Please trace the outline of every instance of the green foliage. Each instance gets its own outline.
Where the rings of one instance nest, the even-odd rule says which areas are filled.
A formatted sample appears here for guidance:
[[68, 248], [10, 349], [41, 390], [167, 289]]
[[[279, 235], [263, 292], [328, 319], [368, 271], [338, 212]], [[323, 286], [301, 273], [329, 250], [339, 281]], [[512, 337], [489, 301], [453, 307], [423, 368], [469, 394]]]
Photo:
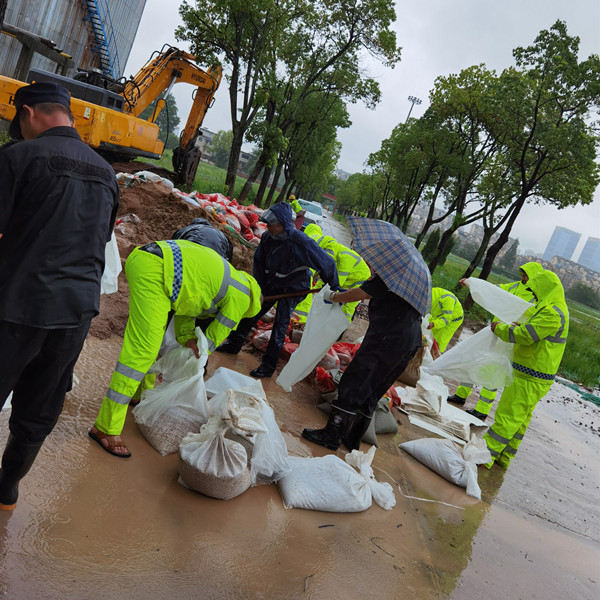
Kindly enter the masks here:
[[440, 241], [440, 232], [438, 227], [430, 232], [427, 238], [424, 246], [421, 251], [421, 253], [425, 262], [429, 262], [432, 259], [436, 252]]
[[600, 336], [600, 312], [596, 311], [590, 314], [580, 311], [581, 307], [569, 300], [570, 328], [565, 351], [558, 374], [572, 381], [588, 386], [595, 387], [600, 385]]
[[452, 235], [448, 241], [444, 250], [441, 254], [438, 262], [438, 266], [444, 265], [449, 255], [455, 247], [457, 243], [457, 237]]
[[591, 288], [580, 282], [578, 282], [565, 292], [565, 296], [570, 299], [580, 303], [593, 309], [600, 310], [600, 294]]
[[476, 256], [479, 246], [474, 242], [465, 241], [460, 243], [453, 249], [453, 253], [458, 256], [470, 262]]
[[223, 168], [227, 167], [230, 152], [233, 139], [233, 132], [231, 131], [220, 130], [220, 131], [216, 133], [211, 142], [210, 149], [210, 155], [214, 164], [218, 167]]
[[[172, 149], [179, 144], [179, 137], [176, 133], [178, 127], [180, 123], [180, 119], [175, 99], [172, 94], [168, 94], [166, 98], [166, 102], [165, 106], [154, 122], [159, 126], [159, 138], [165, 145], [165, 149]], [[154, 112], [157, 101], [154, 102], [142, 112], [139, 118], [149, 120]], [[170, 134], [167, 142], [167, 130]]]

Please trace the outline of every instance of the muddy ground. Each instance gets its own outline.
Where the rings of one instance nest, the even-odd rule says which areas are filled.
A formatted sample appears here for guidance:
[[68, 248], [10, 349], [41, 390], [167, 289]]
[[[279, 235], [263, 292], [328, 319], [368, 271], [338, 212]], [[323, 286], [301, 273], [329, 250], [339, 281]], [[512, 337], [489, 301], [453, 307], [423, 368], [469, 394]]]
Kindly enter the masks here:
[[[177, 484], [176, 455], [162, 457], [148, 445], [129, 414], [123, 436], [134, 455], [127, 461], [108, 455], [87, 438], [119, 352], [121, 339], [116, 336], [101, 340], [90, 336], [75, 371], [81, 383], [66, 397], [64, 412], [21, 488], [21, 496], [15, 512], [0, 514], [0, 597], [18, 600], [143, 599], [346, 599], [450, 598], [454, 600], [524, 598], [591, 600], [598, 597], [600, 584], [599, 445], [600, 411], [594, 405], [580, 400], [575, 392], [557, 383], [537, 408], [525, 441], [509, 471], [480, 469], [481, 503], [421, 465], [398, 448], [400, 442], [432, 435], [410, 424], [404, 414], [395, 411], [400, 426], [398, 435], [380, 435], [374, 462], [376, 478], [392, 483], [398, 504], [389, 512], [375, 505], [359, 514], [335, 514], [283, 508], [276, 484], [253, 488], [231, 501], [212, 500]], [[301, 382], [288, 395], [271, 378], [263, 383], [291, 455], [318, 456], [328, 452], [300, 438], [302, 427], [323, 425], [326, 417], [315, 407], [319, 395], [309, 382]], [[209, 374], [222, 365], [247, 373], [257, 365], [257, 357], [243, 351], [238, 357], [214, 355], [209, 360]], [[8, 415], [6, 410], [0, 413], [0, 443], [5, 443]]]
[[[376, 506], [355, 515], [284, 509], [276, 484], [252, 488], [234, 500], [222, 501], [202, 496], [177, 484], [177, 455], [162, 457], [149, 446], [129, 414], [123, 436], [134, 456], [125, 460], [109, 456], [88, 438], [119, 353], [127, 311], [127, 285], [121, 275], [118, 294], [102, 298], [102, 306], [75, 370], [80, 383], [66, 397], [63, 414], [22, 486], [17, 510], [0, 514], [0, 598], [15, 600], [281, 599], [345, 600], [396, 599], [504, 600], [510, 598], [557, 600], [594, 600], [600, 596], [600, 409], [557, 382], [536, 410], [525, 439], [509, 471], [480, 469], [481, 502], [439, 477], [399, 449], [400, 442], [433, 435], [410, 424], [404, 413], [394, 410], [400, 426], [398, 434], [380, 435], [374, 462], [376, 478], [393, 484], [398, 504], [388, 512]], [[322, 456], [328, 451], [299, 437], [304, 426], [321, 426], [326, 418], [316, 407], [320, 397], [309, 380], [298, 383], [288, 395], [270, 378], [263, 383], [292, 456]], [[148, 229], [148, 206], [136, 192], [122, 204], [121, 214], [140, 213], [141, 224], [127, 223], [117, 236], [123, 259], [131, 245], [168, 237], [168, 232], [199, 215], [156, 186], [156, 195], [165, 205], [165, 217]], [[209, 359], [208, 375], [221, 365], [247, 373], [259, 363], [255, 353], [243, 352], [236, 357], [216, 354]], [[9, 410], [0, 412], [0, 447], [6, 441]], [[356, 320], [345, 339], [357, 339], [368, 323]], [[474, 407], [477, 398], [474, 392], [464, 408]], [[457, 383], [448, 381], [451, 393]]]

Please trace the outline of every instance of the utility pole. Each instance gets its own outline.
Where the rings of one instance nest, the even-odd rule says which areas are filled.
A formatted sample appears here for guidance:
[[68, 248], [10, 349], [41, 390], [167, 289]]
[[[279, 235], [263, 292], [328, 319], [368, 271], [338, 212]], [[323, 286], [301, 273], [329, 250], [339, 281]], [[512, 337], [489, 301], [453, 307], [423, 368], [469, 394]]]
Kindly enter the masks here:
[[422, 100], [414, 96], [408, 96], [408, 99], [410, 103], [411, 101], [411, 106], [408, 113], [405, 123], [407, 122], [409, 117], [410, 117], [412, 110], [415, 104], [420, 105], [422, 102]]

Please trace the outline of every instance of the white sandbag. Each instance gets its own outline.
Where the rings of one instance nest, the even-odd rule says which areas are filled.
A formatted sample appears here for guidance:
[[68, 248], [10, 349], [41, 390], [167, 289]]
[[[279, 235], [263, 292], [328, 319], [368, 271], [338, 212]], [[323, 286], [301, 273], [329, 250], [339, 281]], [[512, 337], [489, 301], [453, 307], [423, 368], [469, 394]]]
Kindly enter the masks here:
[[105, 245], [105, 264], [101, 282], [101, 294], [111, 294], [118, 291], [118, 276], [122, 269], [121, 261], [118, 247], [114, 232], [113, 230], [110, 241]]
[[285, 508], [299, 508], [329, 512], [361, 512], [369, 508], [372, 502], [372, 495], [368, 482], [348, 464], [335, 455], [328, 455], [321, 457], [312, 458], [289, 457], [290, 472], [278, 481], [278, 486]]
[[[163, 455], [175, 452], [185, 434], [191, 431], [198, 431], [200, 426], [209, 419], [208, 403], [204, 387], [203, 374], [208, 355], [208, 343], [200, 328], [196, 328], [200, 358], [196, 359], [192, 350], [181, 346], [170, 351], [161, 358], [149, 369], [150, 373], [161, 374], [162, 381], [153, 388], [143, 392], [140, 404], [133, 409], [133, 415], [144, 436], [155, 449]], [[191, 429], [184, 430], [189, 422]], [[183, 411], [177, 411], [173, 409], [186, 409]], [[167, 423], [160, 422], [167, 419]]]
[[307, 376], [321, 360], [343, 332], [348, 328], [349, 322], [339, 303], [329, 304], [325, 303], [323, 295], [331, 289], [326, 285], [313, 299], [302, 338], [298, 348], [292, 355], [278, 377], [276, 382], [285, 390], [290, 392], [293, 385]]
[[162, 357], [172, 349], [182, 347], [177, 341], [174, 330], [174, 320], [172, 317], [169, 322], [165, 331], [158, 356]]
[[143, 178], [147, 181], [152, 182], [161, 183], [171, 190], [174, 188], [174, 184], [168, 179], [162, 177], [155, 173], [148, 171], [139, 171], [134, 174], [138, 177]]
[[401, 448], [419, 461], [450, 482], [466, 489], [467, 494], [481, 500], [481, 491], [477, 481], [477, 465], [491, 462], [491, 455], [484, 441], [473, 436], [470, 442], [463, 447], [447, 439], [424, 438], [399, 444]]
[[401, 396], [402, 401], [402, 405], [411, 411], [432, 415], [436, 415], [441, 413], [446, 405], [449, 392], [441, 377], [429, 373], [421, 368], [421, 375], [419, 380], [414, 388], [395, 388]]
[[490, 389], [504, 388], [511, 384], [513, 380], [512, 362], [514, 351], [514, 345], [503, 341], [491, 331], [489, 326], [455, 345], [430, 364], [421, 367], [421, 374], [427, 373], [480, 385]]
[[215, 395], [209, 402], [209, 409], [211, 416], [218, 416], [222, 419], [231, 423], [233, 430], [241, 435], [252, 436], [252, 454], [250, 458], [251, 474], [251, 481], [253, 486], [276, 482], [290, 470], [286, 443], [276, 422], [274, 414], [272, 409], [263, 398], [243, 391], [229, 389]]
[[386, 482], [379, 482], [376, 480], [371, 466], [375, 452], [375, 446], [371, 446], [368, 452], [364, 453], [354, 449], [351, 453], [346, 454], [345, 459], [348, 464], [358, 469], [360, 473], [367, 482], [371, 491], [372, 497], [378, 505], [386, 510], [390, 510], [396, 503], [394, 492], [392, 486]]
[[469, 277], [465, 282], [469, 289], [474, 301], [504, 322], [508, 323], [517, 322], [530, 307], [531, 309], [532, 304], [512, 294], [485, 280]]
[[266, 396], [261, 381], [224, 367], [219, 367], [210, 378], [205, 381], [206, 394], [209, 399], [221, 392], [230, 389], [248, 392], [248, 393], [259, 397], [266, 400]]
[[180, 446], [178, 468], [181, 478], [188, 487], [207, 496], [220, 499], [230, 499], [240, 495], [250, 487], [251, 481], [246, 451], [242, 445], [224, 437], [229, 425], [217, 417], [211, 419], [202, 428], [200, 434], [191, 434], [185, 437]]

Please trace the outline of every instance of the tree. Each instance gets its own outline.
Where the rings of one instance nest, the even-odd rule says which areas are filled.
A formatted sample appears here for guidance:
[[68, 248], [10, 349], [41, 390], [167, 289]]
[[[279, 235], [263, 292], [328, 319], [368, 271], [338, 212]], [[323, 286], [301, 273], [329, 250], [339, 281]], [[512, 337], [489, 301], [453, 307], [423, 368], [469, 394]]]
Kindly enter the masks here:
[[580, 63], [578, 58], [579, 38], [568, 36], [565, 22], [557, 21], [550, 29], [541, 31], [532, 46], [514, 49], [516, 68], [506, 69], [499, 78], [500, 91], [496, 96], [496, 117], [498, 125], [504, 132], [503, 151], [507, 166], [513, 174], [509, 178], [516, 183], [510, 213], [498, 238], [487, 250], [480, 278], [486, 279], [491, 271], [495, 258], [508, 239], [512, 227], [525, 203], [531, 199], [537, 203], [549, 202], [559, 207], [590, 203], [600, 178], [600, 168], [596, 161], [596, 146], [598, 139], [588, 118], [591, 111], [600, 105], [600, 58], [595, 54]]
[[514, 268], [517, 254], [517, 250], [519, 245], [519, 241], [517, 238], [513, 243], [500, 260], [499, 263], [500, 266], [508, 270], [512, 270]]
[[600, 295], [596, 291], [580, 282], [579, 281], [565, 292], [566, 297], [596, 310], [600, 310]]
[[427, 239], [421, 253], [425, 262], [429, 262], [433, 257], [437, 250], [439, 244], [440, 236], [440, 232], [438, 228], [432, 230]]
[[[180, 119], [175, 98], [172, 94], [168, 94], [165, 100], [165, 106], [159, 114], [155, 121], [159, 128], [159, 138], [165, 145], [165, 149], [171, 149], [175, 147], [179, 144], [179, 136], [177, 133], [177, 129], [180, 123]], [[149, 120], [153, 114], [157, 101], [155, 101], [141, 113], [139, 118]], [[167, 143], [167, 131], [170, 135]]]
[[220, 168], [224, 168], [227, 166], [233, 139], [233, 132], [231, 131], [219, 130], [212, 139], [210, 146], [210, 153], [213, 163]]
[[[233, 188], [239, 152], [245, 134], [260, 113], [265, 115], [267, 139], [272, 141], [277, 128], [285, 139], [295, 120], [296, 110], [311, 93], [338, 90], [340, 97], [351, 93], [353, 99], [368, 98], [371, 104], [379, 98], [379, 87], [376, 81], [366, 76], [361, 64], [364, 51], [392, 67], [399, 59], [399, 50], [391, 25], [396, 18], [393, 0], [258, 0], [251, 2], [216, 0], [196, 0], [194, 9], [185, 1], [179, 9], [185, 26], [177, 29], [178, 39], [190, 40], [194, 54], [210, 64], [216, 61], [225, 62], [229, 86], [233, 139], [226, 184]], [[267, 143], [258, 159], [255, 171], [259, 173], [269, 163], [269, 157], [280, 152], [281, 146], [274, 149]]]

